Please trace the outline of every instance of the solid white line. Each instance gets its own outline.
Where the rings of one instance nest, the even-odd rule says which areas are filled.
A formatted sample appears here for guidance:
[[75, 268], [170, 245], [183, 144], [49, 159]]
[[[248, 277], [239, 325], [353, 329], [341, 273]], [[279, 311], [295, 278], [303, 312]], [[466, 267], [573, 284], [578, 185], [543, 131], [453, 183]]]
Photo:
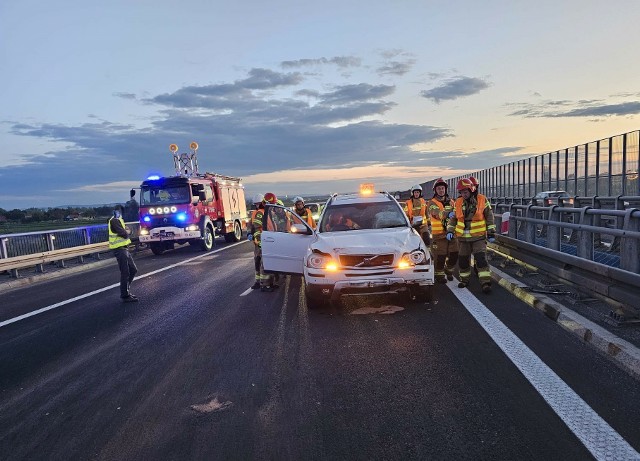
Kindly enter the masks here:
[[252, 292], [253, 291], [255, 291], [251, 288], [248, 288], [248, 289], [244, 291], [244, 292], [239, 295], [240, 296], [245, 296]]
[[640, 454], [636, 451], [559, 377], [468, 290], [450, 287], [453, 293], [538, 392], [596, 459], [601, 460], [640, 460]]
[[[120, 284], [116, 283], [88, 293], [57, 303], [17, 317], [0, 322], [0, 327], [2, 327], [39, 314], [56, 308], [94, 295], [120, 286]], [[180, 262], [136, 277], [135, 280], [137, 280], [174, 268], [182, 265], [186, 265], [192, 261], [207, 257], [213, 254], [247, 242], [248, 241], [244, 240], [224, 247]]]

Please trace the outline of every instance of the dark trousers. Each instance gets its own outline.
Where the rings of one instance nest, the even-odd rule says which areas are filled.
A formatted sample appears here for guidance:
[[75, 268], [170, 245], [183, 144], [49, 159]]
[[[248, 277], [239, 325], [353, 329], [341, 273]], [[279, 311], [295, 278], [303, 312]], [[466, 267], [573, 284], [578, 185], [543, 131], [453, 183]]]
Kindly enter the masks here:
[[114, 255], [117, 260], [120, 272], [120, 285], [121, 297], [125, 297], [129, 296], [129, 287], [134, 278], [134, 277], [137, 272], [137, 268], [133, 259], [126, 246], [113, 250]]

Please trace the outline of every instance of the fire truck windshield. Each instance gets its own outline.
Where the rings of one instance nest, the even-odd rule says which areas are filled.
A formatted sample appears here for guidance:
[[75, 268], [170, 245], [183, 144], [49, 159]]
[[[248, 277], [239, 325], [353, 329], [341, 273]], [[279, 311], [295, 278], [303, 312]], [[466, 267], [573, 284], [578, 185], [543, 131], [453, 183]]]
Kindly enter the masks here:
[[180, 185], [176, 186], [152, 187], [146, 186], [142, 186], [140, 205], [145, 206], [161, 204], [178, 204], [189, 203], [191, 200], [190, 188], [186, 185]]

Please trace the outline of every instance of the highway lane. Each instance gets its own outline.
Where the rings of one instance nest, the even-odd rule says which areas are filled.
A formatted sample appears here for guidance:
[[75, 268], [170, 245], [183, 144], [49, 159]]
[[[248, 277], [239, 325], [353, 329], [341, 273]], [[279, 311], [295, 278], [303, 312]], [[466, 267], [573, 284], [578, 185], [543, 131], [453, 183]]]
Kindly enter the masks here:
[[[0, 458], [5, 459], [470, 459], [592, 459], [591, 454], [448, 288], [439, 286], [437, 304], [407, 304], [362, 300], [337, 308], [307, 311], [299, 277], [286, 278], [275, 293], [246, 292], [253, 279], [250, 245], [241, 244], [138, 280], [135, 291], [143, 300], [138, 304], [119, 304], [117, 287], [0, 328]], [[538, 313], [498, 287], [490, 296], [482, 295], [474, 281], [471, 292], [561, 378], [638, 451], [640, 444], [637, 382]], [[39, 308], [115, 283], [116, 268], [104, 268], [0, 296], [2, 306], [10, 296], [13, 312]], [[142, 256], [138, 261], [142, 274], [202, 255], [185, 249], [157, 257]]]

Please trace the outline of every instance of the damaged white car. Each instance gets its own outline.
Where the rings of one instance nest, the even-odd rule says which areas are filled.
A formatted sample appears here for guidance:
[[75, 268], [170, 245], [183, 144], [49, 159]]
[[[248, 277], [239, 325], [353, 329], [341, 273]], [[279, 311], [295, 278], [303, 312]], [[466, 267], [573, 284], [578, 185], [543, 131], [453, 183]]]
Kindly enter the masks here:
[[262, 237], [262, 254], [264, 269], [270, 272], [304, 275], [305, 293], [308, 308], [315, 308], [330, 302], [338, 303], [343, 296], [404, 294], [420, 301], [431, 301], [434, 281], [434, 268], [430, 253], [419, 234], [414, 230], [398, 202], [386, 192], [375, 193], [369, 188], [363, 188], [359, 194], [334, 195], [328, 201], [321, 215], [317, 230], [313, 230], [294, 213], [283, 207], [275, 205], [266, 205]]

